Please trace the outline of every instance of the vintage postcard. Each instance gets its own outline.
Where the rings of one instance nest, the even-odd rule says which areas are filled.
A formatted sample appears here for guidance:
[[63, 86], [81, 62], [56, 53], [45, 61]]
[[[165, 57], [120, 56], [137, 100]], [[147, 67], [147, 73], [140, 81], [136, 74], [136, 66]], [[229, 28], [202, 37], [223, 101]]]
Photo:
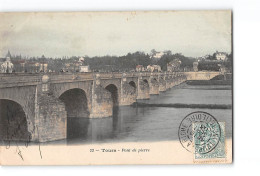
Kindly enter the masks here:
[[209, 10], [207, 11], [155, 11], [109, 12], [0, 12], [0, 165], [95, 165], [148, 164], [232, 164], [233, 80], [232, 23], [232, 10]]

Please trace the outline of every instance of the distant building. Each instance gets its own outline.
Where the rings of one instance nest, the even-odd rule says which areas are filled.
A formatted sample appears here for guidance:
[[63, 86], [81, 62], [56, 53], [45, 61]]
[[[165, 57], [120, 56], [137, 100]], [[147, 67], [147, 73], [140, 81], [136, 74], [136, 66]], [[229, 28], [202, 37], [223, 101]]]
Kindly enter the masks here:
[[[2, 64], [1, 62], [0, 69], [1, 73], [12, 73], [13, 71], [13, 66], [14, 68], [12, 61], [11, 63], [10, 57], [6, 57], [6, 59]], [[10, 53], [9, 50], [8, 53]]]
[[15, 60], [14, 62], [13, 60], [14, 68], [15, 72], [24, 72], [25, 71], [26, 61], [27, 60]]
[[40, 68], [39, 67], [40, 72], [47, 72], [48, 70], [48, 63], [42, 62], [40, 64], [39, 62], [39, 66]]
[[44, 72], [48, 72], [48, 63], [44, 62], [26, 62], [25, 65], [24, 72], [35, 73]]
[[164, 52], [156, 52], [156, 54], [152, 57], [157, 58], [158, 58], [158, 59], [162, 57], [164, 54]]
[[91, 72], [91, 70], [90, 70], [88, 65], [86, 66], [79, 66], [79, 72]]
[[143, 65], [137, 65], [136, 67], [136, 71], [139, 72], [145, 71], [145, 69]]
[[1, 71], [1, 65], [5, 62], [5, 58], [0, 58], [0, 73]]
[[89, 65], [84, 65], [85, 58], [84, 57], [80, 57], [78, 61], [78, 63], [76, 63], [76, 65], [79, 69], [79, 72], [90, 72], [93, 70], [91, 70]]
[[40, 72], [39, 67], [39, 63], [30, 61], [28, 61], [25, 66], [25, 72], [34, 73]]
[[76, 72], [74, 71], [79, 70], [79, 67], [78, 62], [73, 62], [75, 63], [65, 63], [65, 67], [63, 68], [63, 72]]
[[161, 72], [161, 66], [157, 65], [148, 65], [147, 67], [147, 71], [152, 72]]
[[179, 71], [180, 69], [181, 61], [178, 59], [174, 59], [174, 60], [168, 63], [167, 64], [167, 71], [170, 72]]
[[79, 62], [83, 63], [85, 59], [82, 57], [80, 57], [79, 60]]
[[225, 61], [227, 58], [227, 53], [223, 52], [216, 52], [216, 59], [220, 61]]
[[6, 58], [8, 58], [8, 56], [11, 60], [12, 57], [10, 52], [9, 49], [6, 55]]
[[90, 67], [89, 69], [89, 65], [84, 65], [84, 60], [86, 60], [82, 57], [81, 57], [79, 58], [77, 59], [79, 60], [73, 60], [75, 61], [65, 63], [64, 66], [66, 67], [62, 68], [63, 73], [64, 72], [91, 72]]
[[198, 72], [198, 62], [193, 62], [193, 70], [194, 72]]
[[154, 59], [156, 61], [160, 60], [160, 58], [166, 53], [162, 52], [157, 52], [153, 53], [151, 56], [150, 54], [150, 58]]

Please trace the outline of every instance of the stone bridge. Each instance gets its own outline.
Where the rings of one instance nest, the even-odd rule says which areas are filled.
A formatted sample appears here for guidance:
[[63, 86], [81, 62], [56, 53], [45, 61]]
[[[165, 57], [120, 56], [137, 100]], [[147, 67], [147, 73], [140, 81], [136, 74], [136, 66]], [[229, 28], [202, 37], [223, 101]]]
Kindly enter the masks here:
[[164, 91], [189, 79], [202, 79], [203, 74], [206, 80], [212, 78], [217, 73], [204, 73], [198, 76], [196, 72], [184, 73], [179, 72], [171, 73], [154, 73], [142, 72], [140, 73], [135, 72], [131, 73], [65, 73], [59, 74], [55, 73], [41, 74], [0, 74], [0, 139], [9, 140], [23, 140], [44, 142], [67, 138], [67, 118], [79, 117], [84, 118], [99, 118], [113, 116], [113, 107], [130, 105], [138, 99], [149, 99], [150, 95], [157, 94]]

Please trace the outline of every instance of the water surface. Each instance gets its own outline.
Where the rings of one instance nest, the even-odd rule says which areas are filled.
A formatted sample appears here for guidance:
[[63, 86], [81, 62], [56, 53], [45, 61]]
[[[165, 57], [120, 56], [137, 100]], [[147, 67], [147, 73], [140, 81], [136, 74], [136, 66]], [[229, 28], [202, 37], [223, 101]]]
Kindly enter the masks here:
[[[178, 129], [182, 119], [190, 113], [197, 111], [203, 111], [211, 114], [220, 122], [225, 122], [226, 126], [226, 135], [228, 138], [232, 136], [232, 109], [205, 109], [162, 107], [149, 107], [126, 106], [115, 109], [113, 117], [102, 118], [98, 119], [70, 118], [68, 120], [68, 139], [65, 141], [69, 144], [94, 143], [115, 142], [162, 141], [167, 141], [178, 140]], [[153, 96], [148, 100], [140, 100], [140, 102], [159, 104], [177, 103], [188, 104], [215, 104], [232, 105], [232, 97], [231, 86], [223, 85], [201, 85], [195, 86], [184, 83], [158, 95]]]

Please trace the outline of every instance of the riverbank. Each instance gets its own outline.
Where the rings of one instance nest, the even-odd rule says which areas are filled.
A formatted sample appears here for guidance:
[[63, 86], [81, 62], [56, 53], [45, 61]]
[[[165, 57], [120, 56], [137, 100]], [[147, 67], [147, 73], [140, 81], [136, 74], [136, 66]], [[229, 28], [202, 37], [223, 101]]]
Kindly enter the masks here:
[[187, 83], [185, 84], [190, 85], [232, 85], [232, 80], [190, 80], [185, 82]]
[[154, 104], [146, 103], [136, 102], [131, 106], [136, 107], [164, 107], [181, 108], [192, 108], [196, 109], [194, 108], [209, 109], [232, 109], [232, 105], [218, 104], [183, 104], [179, 103], [171, 104]]

